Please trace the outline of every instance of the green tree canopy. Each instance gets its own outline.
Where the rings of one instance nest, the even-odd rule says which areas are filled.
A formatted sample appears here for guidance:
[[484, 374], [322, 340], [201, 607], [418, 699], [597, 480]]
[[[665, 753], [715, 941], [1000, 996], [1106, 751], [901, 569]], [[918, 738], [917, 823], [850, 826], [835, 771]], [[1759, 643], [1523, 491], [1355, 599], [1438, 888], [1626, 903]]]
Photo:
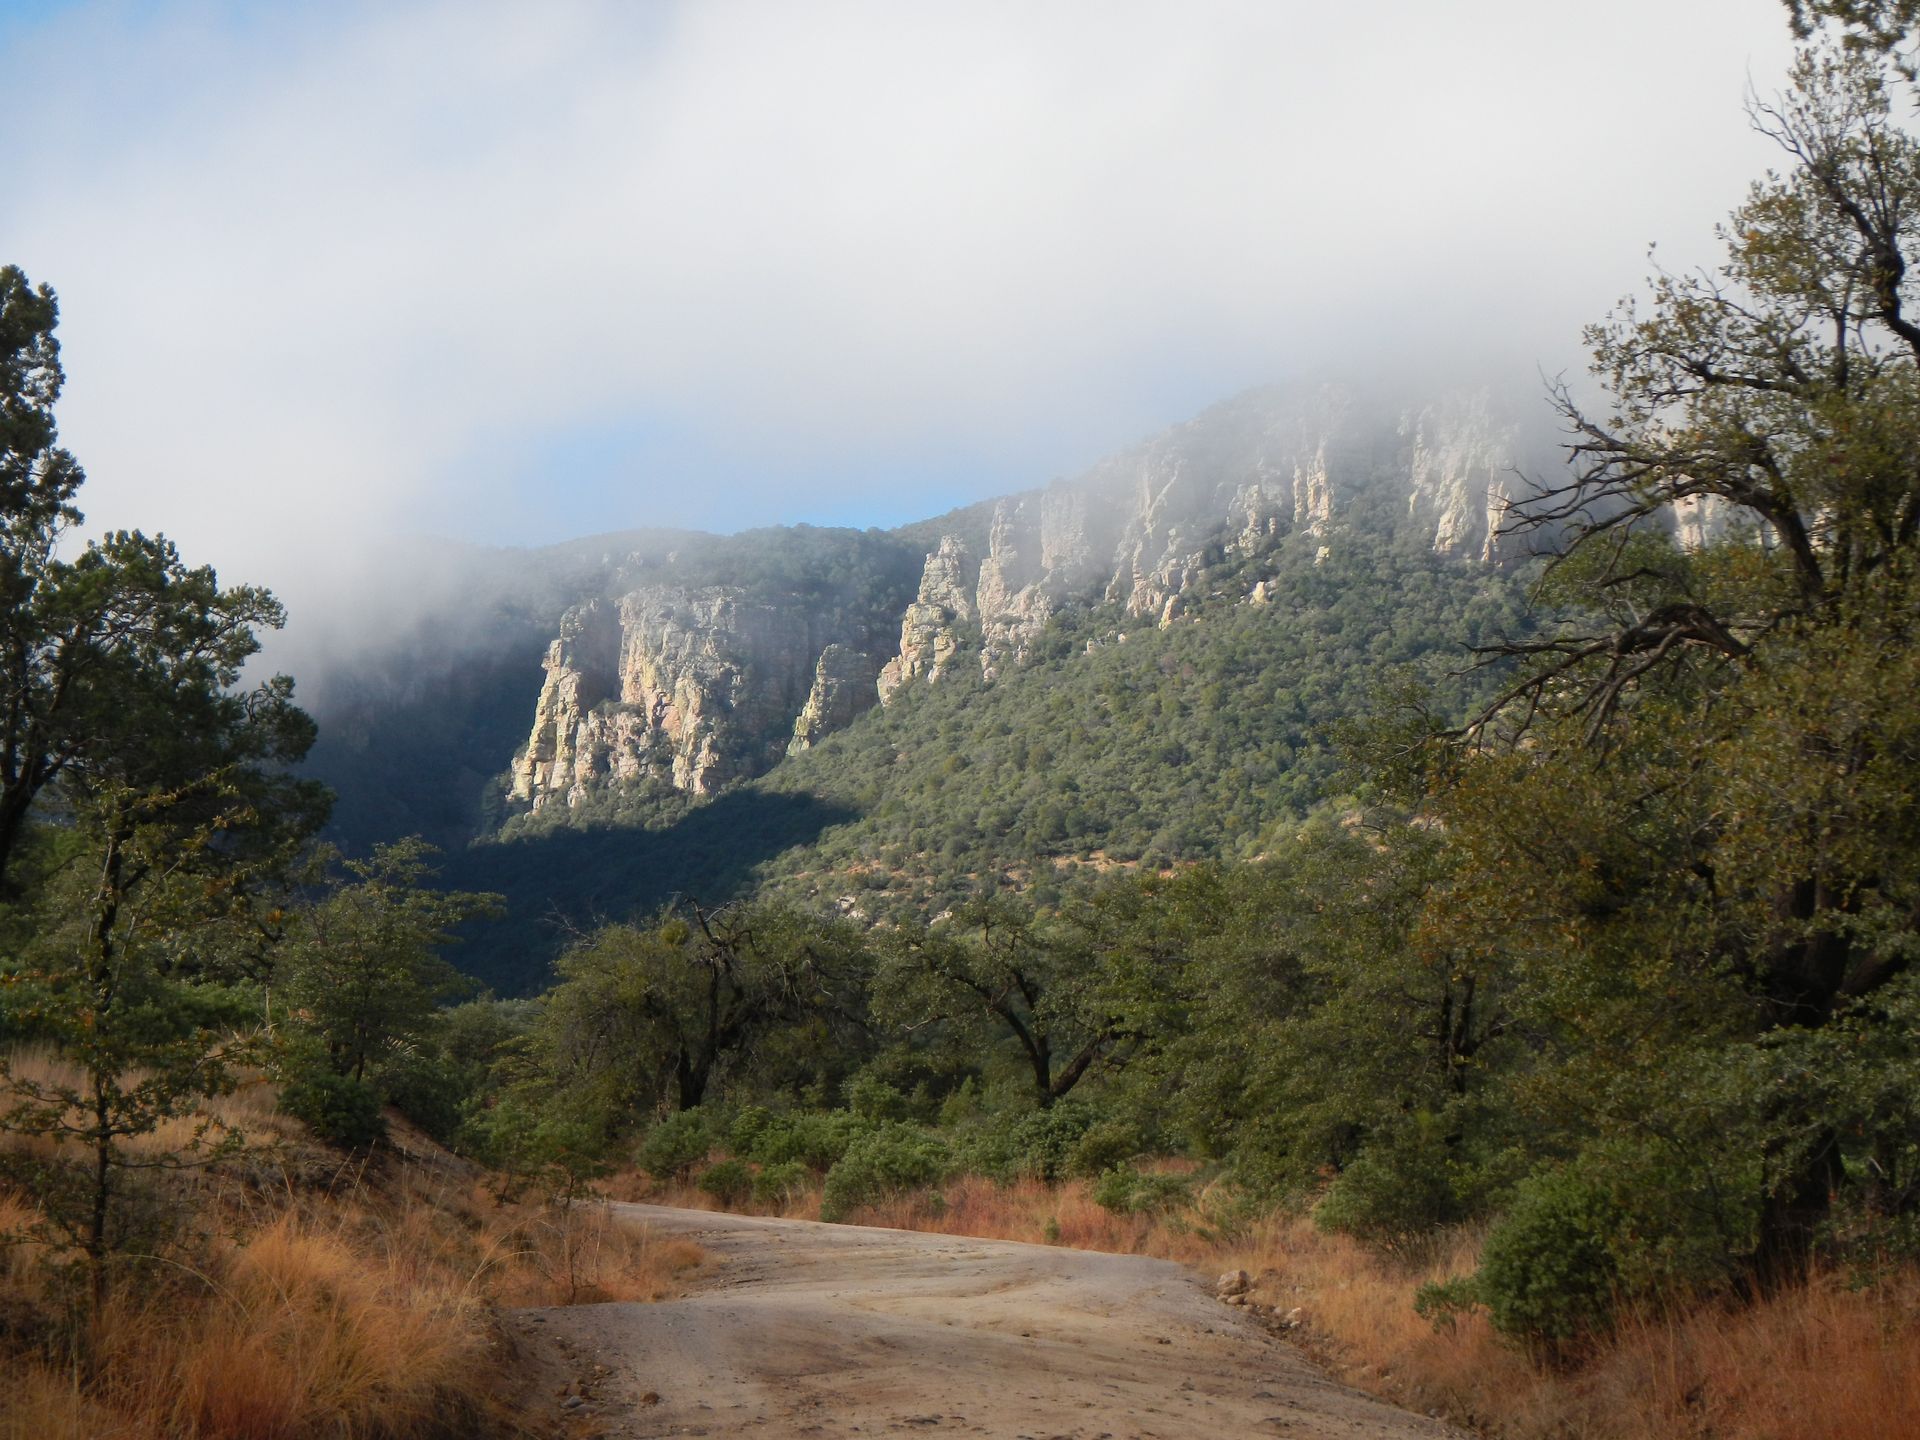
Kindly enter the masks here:
[[333, 1073], [363, 1082], [391, 1054], [417, 1044], [427, 1032], [441, 1004], [472, 987], [438, 951], [457, 940], [457, 927], [474, 917], [498, 913], [498, 896], [432, 888], [434, 848], [416, 837], [379, 847], [365, 860], [347, 859], [329, 849], [314, 861], [322, 873], [339, 872], [330, 889], [300, 912], [277, 958], [275, 981], [282, 1003], [298, 1014], [300, 1027], [318, 1039]]
[[[1722, 1271], [1791, 1272], [1825, 1232], [1835, 1200], [1910, 1210], [1916, 1195], [1916, 1097], [1910, 1090], [1863, 1123], [1812, 1061], [1847, 1033], [1880, 1058], [1883, 1096], [1895, 1094], [1912, 1046], [1884, 1027], [1906, 1008], [1920, 936], [1920, 724], [1914, 705], [1920, 597], [1920, 330], [1908, 265], [1920, 237], [1920, 146], [1893, 113], [1895, 79], [1872, 49], [1809, 48], [1796, 63], [1791, 95], [1754, 113], [1790, 163], [1755, 186], [1721, 231], [1727, 255], [1718, 270], [1655, 274], [1647, 304], [1628, 303], [1589, 336], [1611, 407], [1593, 414], [1559, 392], [1576, 437], [1574, 478], [1520, 506], [1514, 525], [1554, 537], [1560, 552], [1548, 590], [1568, 620], [1559, 631], [1499, 649], [1521, 663], [1517, 681], [1457, 739], [1429, 805], [1454, 857], [1451, 878], [1430, 893], [1421, 926], [1462, 949], [1490, 946], [1508, 957], [1516, 1012], [1539, 1042], [1540, 1063], [1514, 1092], [1560, 1144], [1660, 1180], [1626, 1187], [1644, 1198], [1695, 1195], [1712, 1222]], [[1685, 549], [1666, 534], [1674, 512], [1715, 522], [1706, 542]]]
[[[291, 682], [279, 676], [237, 691], [241, 665], [258, 650], [257, 631], [283, 624], [284, 613], [269, 592], [253, 587], [220, 588], [212, 569], [187, 567], [166, 539], [119, 530], [88, 544], [75, 560], [60, 558], [59, 544], [82, 517], [74, 503], [84, 473], [59, 444], [53, 411], [62, 387], [55, 295], [9, 265], [0, 269], [0, 890], [5, 887], [32, 808], [50, 788], [71, 782], [77, 793], [96, 793], [120, 784], [160, 788], [205, 776], [209, 743], [238, 746], [231, 763], [296, 760], [312, 744], [312, 727], [291, 702]], [[308, 811], [320, 806], [318, 789], [310, 786], [297, 800]]]

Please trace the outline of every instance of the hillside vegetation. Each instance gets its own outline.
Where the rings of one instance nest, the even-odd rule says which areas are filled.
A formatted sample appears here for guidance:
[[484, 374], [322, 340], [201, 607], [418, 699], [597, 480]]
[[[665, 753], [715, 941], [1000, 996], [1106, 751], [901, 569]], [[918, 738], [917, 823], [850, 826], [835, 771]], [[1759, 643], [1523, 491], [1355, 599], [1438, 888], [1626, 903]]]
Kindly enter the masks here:
[[[1396, 685], [1423, 684], [1433, 704], [1462, 715], [1499, 672], [1476, 669], [1470, 647], [1531, 628], [1528, 566], [1498, 571], [1433, 555], [1380, 499], [1357, 507], [1323, 560], [1320, 537], [1303, 534], [1252, 560], [1220, 563], [1196, 584], [1188, 615], [1162, 628], [1106, 606], [1070, 610], [1050, 623], [1028, 661], [987, 684], [967, 651], [938, 684], [910, 687], [893, 703], [711, 802], [685, 796], [665, 785], [632, 784], [511, 821], [494, 841], [449, 857], [449, 879], [508, 896], [509, 922], [472, 935], [461, 963], [505, 991], [536, 988], [568, 930], [642, 914], [682, 894], [712, 905], [747, 894], [774, 894], [878, 917], [925, 919], [978, 893], [1019, 892], [1050, 908], [1070, 886], [1115, 868], [1156, 870], [1197, 861], [1248, 857], [1349, 785], [1335, 730], [1375, 709]], [[1267, 602], [1250, 605], [1246, 596], [1263, 580]]]
[[[121, 531], [71, 553], [80, 475], [51, 422], [60, 382], [52, 292], [0, 274], [0, 586], [0, 955], [0, 1344], [28, 1383], [0, 1397], [13, 1432], [198, 1435], [439, 1433], [468, 1420], [494, 1262], [490, 1212], [388, 1191], [330, 1213], [313, 1198], [324, 1157], [367, 1157], [412, 1128], [487, 1171], [494, 1193], [543, 1194], [569, 1295], [580, 1290], [573, 1202], [610, 1182], [832, 1221], [887, 1217], [1251, 1261], [1264, 1307], [1300, 1284], [1316, 1344], [1496, 1434], [1912, 1434], [1920, 1237], [1920, 339], [1908, 262], [1920, 251], [1920, 142], [1903, 126], [1916, 80], [1866, 33], [1802, 53], [1792, 94], [1757, 116], [1793, 163], [1756, 185], [1724, 230], [1721, 269], [1670, 274], [1589, 334], [1602, 409], [1556, 390], [1575, 464], [1505, 515], [1543, 554], [1503, 570], [1439, 561], [1388, 493], [1363, 490], [1339, 521], [1209, 562], [1154, 626], [1102, 605], [1065, 606], [990, 686], [965, 662], [753, 779], [699, 800], [609, 766], [445, 858], [416, 837], [345, 854], [321, 842], [328, 797], [297, 768], [315, 737], [286, 677], [244, 677], [278, 602], [188, 566], [165, 540]], [[778, 532], [752, 537], [770, 594], [907, 591], [910, 547], [881, 535]], [[724, 573], [725, 546], [690, 543], [680, 563]], [[277, 1131], [295, 1168], [259, 1154]]]

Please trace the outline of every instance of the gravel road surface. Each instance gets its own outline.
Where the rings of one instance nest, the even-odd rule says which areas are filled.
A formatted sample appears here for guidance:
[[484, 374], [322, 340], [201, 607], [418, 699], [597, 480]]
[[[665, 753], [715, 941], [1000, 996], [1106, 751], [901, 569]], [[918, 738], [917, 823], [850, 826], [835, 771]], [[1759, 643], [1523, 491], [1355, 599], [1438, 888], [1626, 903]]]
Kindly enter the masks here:
[[587, 1436], [869, 1437], [907, 1434], [1119, 1440], [1257, 1436], [1455, 1439], [1461, 1433], [1332, 1382], [1244, 1313], [1219, 1303], [1191, 1271], [1167, 1261], [923, 1233], [626, 1205], [618, 1208], [658, 1230], [692, 1237], [715, 1257], [697, 1294], [658, 1304], [606, 1304], [518, 1312], [522, 1330], [586, 1383], [555, 1402], [566, 1433]]

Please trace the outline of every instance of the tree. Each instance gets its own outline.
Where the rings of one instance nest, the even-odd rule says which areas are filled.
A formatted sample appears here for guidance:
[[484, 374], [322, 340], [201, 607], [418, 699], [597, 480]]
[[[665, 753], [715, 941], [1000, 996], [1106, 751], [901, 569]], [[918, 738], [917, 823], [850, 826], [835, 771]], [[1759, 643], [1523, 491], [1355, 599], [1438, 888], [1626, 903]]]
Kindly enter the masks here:
[[[56, 1047], [51, 1068], [0, 1054], [0, 1130], [37, 1139], [49, 1148], [16, 1155], [44, 1216], [85, 1258], [96, 1306], [105, 1295], [110, 1260], [128, 1236], [129, 1175], [208, 1158], [222, 1148], [225, 1126], [204, 1104], [236, 1084], [238, 1066], [260, 1055], [246, 1028], [254, 1013], [252, 992], [275, 884], [325, 812], [311, 786], [285, 774], [311, 741], [311, 723], [292, 707], [281, 684], [240, 696], [230, 692], [252, 636], [233, 634], [200, 650], [193, 661], [167, 657], [182, 684], [171, 705], [128, 714], [127, 731], [147, 736], [140, 748], [98, 754], [63, 777], [65, 858], [38, 899], [37, 930], [20, 951], [0, 962], [0, 1033]], [[184, 1141], [158, 1139], [163, 1125], [186, 1121]]]
[[437, 951], [457, 939], [456, 928], [474, 917], [498, 913], [500, 898], [491, 894], [441, 891], [431, 887], [433, 846], [415, 837], [377, 847], [367, 860], [349, 860], [330, 850], [315, 859], [323, 873], [336, 865], [346, 877], [304, 910], [279, 956], [275, 986], [301, 1029], [317, 1038], [332, 1073], [363, 1084], [390, 1052], [405, 1050], [421, 1041], [441, 1004], [472, 987]]
[[1844, 43], [1857, 50], [1877, 51], [1892, 57], [1909, 80], [1915, 78], [1912, 55], [1900, 56], [1899, 47], [1910, 38], [1920, 18], [1920, 0], [1785, 0], [1795, 34], [1803, 40], [1812, 37], [1826, 21], [1837, 27]]
[[1035, 1101], [1046, 1109], [1074, 1088], [1097, 1062], [1112, 1055], [1124, 1034], [1115, 1006], [1102, 992], [1099, 956], [1070, 947], [1063, 936], [1044, 934], [1030, 918], [1001, 902], [982, 900], [963, 905], [943, 926], [895, 931], [884, 947], [876, 980], [876, 1009], [882, 1017], [909, 1029], [932, 1025], [981, 1026], [1001, 1031], [1016, 1044], [1030, 1073]]
[[[1640, 1193], [1701, 1193], [1729, 1265], [1763, 1278], [1794, 1272], [1818, 1240], [1835, 1202], [1864, 1200], [1863, 1172], [1912, 1168], [1916, 1101], [1888, 1018], [1905, 1012], [1920, 935], [1920, 720], [1914, 710], [1920, 615], [1920, 331], [1908, 261], [1920, 239], [1920, 146], [1894, 119], [1887, 61], [1870, 47], [1805, 49], [1789, 96], [1752, 112], [1789, 166], [1755, 185], [1721, 232], [1727, 257], [1717, 272], [1656, 272], [1645, 308], [1630, 302], [1588, 334], [1611, 407], [1598, 415], [1556, 391], [1573, 436], [1574, 475], [1518, 506], [1509, 528], [1548, 537], [1556, 556], [1547, 593], [1567, 622], [1552, 634], [1494, 649], [1521, 667], [1511, 686], [1461, 731], [1430, 805], [1463, 864], [1428, 916], [1434, 930], [1507, 948], [1524, 983], [1515, 999], [1554, 1058], [1529, 1098], [1570, 1147], [1595, 1155], [1633, 1136], [1640, 1156], [1666, 1155], [1669, 1183]], [[1840, 1033], [1874, 1036], [1888, 1091], [1905, 1095], [1868, 1124], [1850, 1114], [1812, 1060]], [[1718, 530], [1689, 550], [1667, 535], [1676, 511]], [[1912, 1190], [1898, 1182], [1873, 1202], [1911, 1206]]]
[[281, 625], [284, 613], [270, 594], [252, 586], [221, 590], [211, 569], [186, 567], [165, 539], [121, 531], [89, 544], [73, 561], [59, 558], [57, 547], [82, 517], [74, 501], [85, 475], [72, 456], [59, 446], [53, 411], [64, 381], [56, 338], [57, 302], [48, 286], [32, 286], [18, 267], [0, 267], [0, 892], [8, 886], [30, 812], [48, 791], [70, 777], [92, 771], [95, 786], [137, 753], [172, 749], [175, 709], [198, 707], [197, 725], [243, 705], [291, 716], [290, 682], [270, 679], [244, 698], [231, 693], [240, 661], [257, 649], [256, 630]]
[[665, 1104], [685, 1111], [700, 1106], [722, 1075], [741, 1073], [787, 1038], [800, 1035], [827, 1061], [832, 1051], [851, 1052], [864, 1020], [862, 1001], [868, 965], [863, 940], [851, 927], [775, 906], [737, 905], [711, 911], [684, 902], [665, 911], [650, 926], [610, 925], [589, 936], [559, 959], [557, 983], [541, 1001], [529, 1046], [556, 1084], [613, 1119], [638, 1118]]
[[[37, 1142], [14, 1153], [49, 1224], [83, 1253], [97, 1302], [105, 1293], [109, 1261], [128, 1234], [130, 1174], [208, 1153], [221, 1126], [203, 1103], [233, 1083], [236, 1063], [254, 1051], [241, 1032], [247, 983], [260, 977], [277, 928], [272, 894], [326, 813], [325, 791], [289, 775], [315, 734], [284, 676], [241, 687], [242, 666], [258, 651], [257, 628], [282, 623], [282, 608], [264, 589], [220, 587], [211, 569], [187, 567], [166, 539], [115, 531], [66, 561], [55, 550], [80, 515], [73, 502], [83, 474], [57, 440], [52, 411], [62, 384], [52, 292], [0, 267], [0, 885], [10, 885], [33, 808], [47, 812], [50, 859], [38, 890], [17, 898], [15, 935], [0, 968], [0, 1037], [49, 1043], [56, 1051], [45, 1068], [18, 1052], [0, 1059], [0, 1128]], [[179, 1144], [159, 1138], [162, 1126], [186, 1119], [189, 1135]]]

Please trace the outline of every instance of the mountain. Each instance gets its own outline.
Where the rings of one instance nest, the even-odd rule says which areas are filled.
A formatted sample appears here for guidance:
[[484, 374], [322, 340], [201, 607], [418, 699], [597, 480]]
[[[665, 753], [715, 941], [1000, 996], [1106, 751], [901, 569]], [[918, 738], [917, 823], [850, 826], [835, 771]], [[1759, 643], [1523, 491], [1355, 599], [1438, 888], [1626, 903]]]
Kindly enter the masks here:
[[1054, 889], [1089, 871], [1252, 853], [1275, 825], [1296, 821], [1337, 782], [1329, 728], [1368, 709], [1390, 670], [1408, 666], [1462, 708], [1478, 681], [1457, 675], [1467, 643], [1526, 625], [1522, 588], [1498, 521], [1519, 479], [1551, 462], [1548, 438], [1478, 393], [1411, 402], [1330, 385], [1252, 391], [1102, 462], [1084, 475], [889, 532], [790, 527], [726, 537], [652, 531], [486, 558], [459, 597], [461, 645], [432, 647], [446, 616], [320, 694], [318, 771], [341, 791], [340, 835], [351, 846], [416, 829], [450, 847], [449, 880], [508, 893], [514, 920], [474, 939], [464, 960], [503, 989], [531, 986], [568, 930], [689, 892], [711, 900], [757, 888], [867, 916], [934, 912], [981, 885]]

